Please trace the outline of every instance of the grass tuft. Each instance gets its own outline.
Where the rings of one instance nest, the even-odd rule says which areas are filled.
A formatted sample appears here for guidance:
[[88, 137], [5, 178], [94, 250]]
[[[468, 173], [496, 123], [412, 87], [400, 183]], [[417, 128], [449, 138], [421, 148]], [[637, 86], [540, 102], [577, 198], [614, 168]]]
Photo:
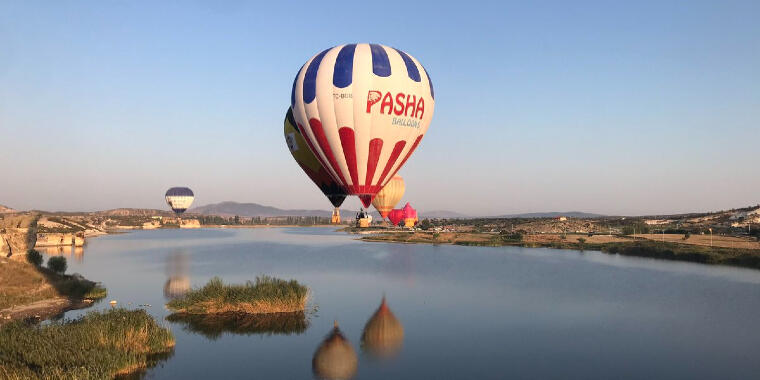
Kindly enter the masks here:
[[52, 323], [42, 326], [29, 325], [19, 321], [11, 323], [0, 329], [0, 378], [17, 379], [37, 378], [44, 379], [103, 379], [136, 372], [154, 365], [171, 354], [175, 342], [170, 330], [159, 326], [144, 310], [115, 309], [104, 312], [91, 312], [78, 319]]
[[243, 285], [234, 285], [224, 284], [220, 278], [216, 277], [212, 279], [204, 286], [198, 289], [191, 290], [182, 297], [172, 300], [167, 304], [167, 308], [175, 313], [198, 314], [242, 313], [249, 314], [272, 313], [287, 313], [305, 310], [308, 296], [308, 288], [294, 280], [289, 281], [267, 276], [257, 277], [254, 282], [249, 281]]

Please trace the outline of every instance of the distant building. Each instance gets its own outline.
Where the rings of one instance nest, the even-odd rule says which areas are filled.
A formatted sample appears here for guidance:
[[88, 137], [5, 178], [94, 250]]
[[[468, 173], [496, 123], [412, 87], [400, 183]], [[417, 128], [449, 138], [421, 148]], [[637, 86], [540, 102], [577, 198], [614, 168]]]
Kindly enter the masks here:
[[567, 217], [563, 216], [558, 216], [554, 218], [555, 220], [560, 221], [567, 221]]

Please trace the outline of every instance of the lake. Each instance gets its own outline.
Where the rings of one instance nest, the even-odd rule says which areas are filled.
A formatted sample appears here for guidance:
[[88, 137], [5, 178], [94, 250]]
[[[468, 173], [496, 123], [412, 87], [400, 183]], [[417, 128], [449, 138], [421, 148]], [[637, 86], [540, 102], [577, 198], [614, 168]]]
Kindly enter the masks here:
[[[331, 228], [259, 228], [138, 231], [89, 239], [86, 248], [69, 257], [69, 273], [79, 273], [108, 287], [108, 298], [89, 309], [67, 312], [68, 319], [94, 309], [108, 309], [108, 300], [117, 300], [120, 307], [144, 308], [177, 336], [174, 354], [144, 375], [154, 379], [220, 378], [238, 379], [261, 378], [294, 379], [351, 377], [359, 379], [648, 378], [757, 378], [760, 374], [760, 361], [756, 358], [760, 344], [760, 271], [627, 257], [590, 252], [534, 248], [442, 246], [363, 242]], [[306, 316], [221, 320], [167, 320], [166, 299], [217, 276], [229, 283], [243, 283], [263, 274], [297, 280], [311, 288], [310, 307]], [[315, 360], [315, 354], [337, 321], [345, 341], [333, 336]], [[387, 307], [367, 326], [385, 296]]]

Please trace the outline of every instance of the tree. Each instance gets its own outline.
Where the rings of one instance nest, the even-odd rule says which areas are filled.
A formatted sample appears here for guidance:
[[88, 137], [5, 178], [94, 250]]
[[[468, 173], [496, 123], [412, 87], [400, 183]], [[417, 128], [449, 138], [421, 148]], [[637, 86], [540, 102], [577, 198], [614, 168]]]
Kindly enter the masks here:
[[67, 270], [67, 262], [65, 257], [60, 256], [56, 256], [50, 258], [47, 263], [47, 268], [57, 273], [62, 274]]
[[431, 226], [431, 224], [429, 220], [424, 218], [420, 224], [420, 228], [423, 230], [428, 230]]
[[28, 251], [27, 256], [27, 261], [32, 264], [36, 266], [41, 266], [44, 259], [41, 254], [37, 251], [33, 249], [32, 249]]

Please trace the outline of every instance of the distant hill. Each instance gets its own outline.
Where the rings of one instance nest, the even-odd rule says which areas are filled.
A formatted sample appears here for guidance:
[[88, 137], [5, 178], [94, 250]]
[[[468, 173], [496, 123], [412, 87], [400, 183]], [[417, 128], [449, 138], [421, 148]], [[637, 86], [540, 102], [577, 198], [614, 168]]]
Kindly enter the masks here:
[[0, 214], [9, 213], [17, 213], [18, 211], [14, 209], [1, 205], [0, 206]]
[[575, 218], [594, 218], [606, 216], [601, 214], [588, 213], [575, 211], [569, 211], [567, 212], [540, 212], [530, 213], [514, 214], [494, 216], [493, 218], [550, 218], [562, 216], [570, 217]]
[[453, 211], [444, 210], [424, 211], [424, 210], [419, 212], [421, 218], [471, 218], [471, 216]]
[[[283, 209], [254, 203], [242, 203], [228, 201], [219, 203], [195, 207], [187, 211], [191, 213], [206, 215], [230, 216], [253, 217], [295, 216], [330, 216], [332, 211], [328, 210], [287, 209]], [[351, 211], [346, 210], [341, 212], [351, 213]]]
[[95, 212], [94, 214], [100, 215], [111, 216], [156, 216], [154, 215], [170, 216], [174, 214], [169, 211], [165, 210], [151, 209], [127, 208], [117, 208], [119, 209], [114, 209]]

